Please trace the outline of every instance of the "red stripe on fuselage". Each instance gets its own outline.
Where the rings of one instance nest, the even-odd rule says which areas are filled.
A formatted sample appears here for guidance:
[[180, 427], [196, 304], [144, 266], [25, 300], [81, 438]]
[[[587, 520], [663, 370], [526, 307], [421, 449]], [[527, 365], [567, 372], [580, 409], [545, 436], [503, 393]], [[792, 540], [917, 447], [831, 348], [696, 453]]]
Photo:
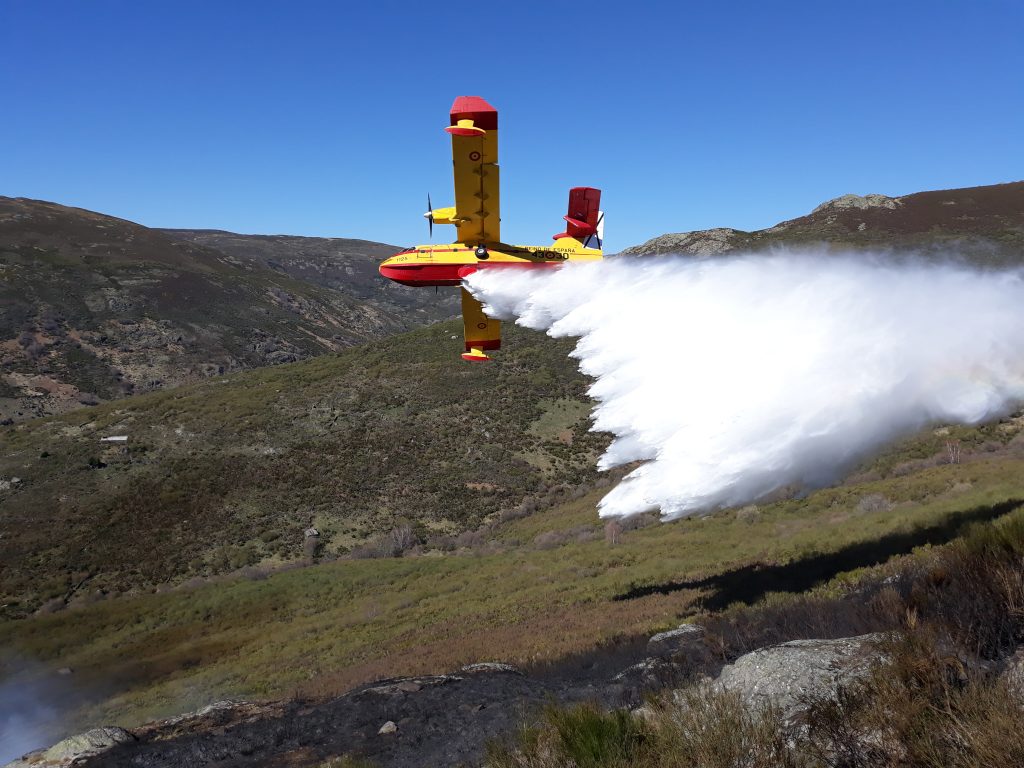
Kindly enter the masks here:
[[519, 269], [557, 268], [566, 262], [560, 261], [545, 261], [517, 263], [476, 261], [475, 260], [460, 264], [413, 263], [401, 264], [382, 264], [379, 269], [381, 275], [395, 282], [412, 287], [457, 286], [463, 281], [458, 272], [469, 267], [480, 269], [510, 268]]

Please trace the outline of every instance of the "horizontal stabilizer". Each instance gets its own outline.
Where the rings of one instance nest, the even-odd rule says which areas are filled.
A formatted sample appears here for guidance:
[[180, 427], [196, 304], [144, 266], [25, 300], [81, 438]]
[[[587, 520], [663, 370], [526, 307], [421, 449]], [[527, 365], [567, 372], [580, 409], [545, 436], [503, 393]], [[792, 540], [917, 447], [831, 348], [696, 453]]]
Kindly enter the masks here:
[[463, 287], [461, 291], [464, 328], [465, 348], [462, 358], [468, 361], [486, 361], [491, 359], [484, 350], [500, 350], [500, 321], [488, 317], [484, 314], [482, 305]]
[[459, 120], [457, 124], [445, 128], [444, 130], [451, 135], [462, 136], [474, 136], [486, 134], [486, 130], [475, 126], [472, 120], [464, 119], [466, 120]]

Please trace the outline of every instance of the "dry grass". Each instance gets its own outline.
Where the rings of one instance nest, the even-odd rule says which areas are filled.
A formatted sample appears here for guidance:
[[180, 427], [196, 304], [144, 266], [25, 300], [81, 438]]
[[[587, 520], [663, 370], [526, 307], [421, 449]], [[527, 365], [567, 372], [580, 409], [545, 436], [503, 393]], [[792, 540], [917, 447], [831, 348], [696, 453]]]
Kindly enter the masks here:
[[787, 741], [778, 712], [771, 708], [752, 712], [735, 695], [694, 688], [682, 693], [678, 698], [650, 704], [640, 715], [620, 710], [606, 711], [588, 703], [565, 709], [551, 706], [543, 713], [540, 724], [521, 729], [511, 742], [494, 742], [489, 747], [485, 765], [489, 768], [697, 768], [796, 768], [809, 765]]
[[701, 684], [670, 694], [637, 714], [601, 711], [592, 706], [546, 710], [539, 724], [522, 729], [513, 742], [493, 745], [486, 765], [496, 768], [568, 768], [572, 767], [705, 768], [789, 766], [804, 768], [975, 768], [1024, 765], [1024, 732], [1020, 727], [1024, 698], [999, 674], [1005, 660], [1024, 640], [1024, 509], [994, 523], [978, 524], [957, 540], [860, 574], [840, 596], [821, 589], [817, 594], [783, 598], [703, 620], [725, 655], [737, 652], [723, 643], [723, 627], [745, 627], [744, 644], [757, 632], [775, 642], [809, 636], [834, 637], [869, 629], [881, 632], [871, 673], [863, 680], [822, 697], [804, 699], [805, 715], [790, 726], [772, 709], [752, 710], [733, 694], [712, 690]]
[[[934, 451], [938, 437], [925, 433], [877, 460], [875, 478], [759, 506], [757, 515], [724, 510], [706, 519], [651, 525], [649, 516], [625, 521], [614, 543], [606, 542], [593, 509], [601, 491], [578, 497], [583, 486], [554, 442], [551, 455], [566, 466], [566, 482], [541, 484], [514, 505], [488, 495], [471, 503], [484, 524], [427, 526], [411, 511], [446, 498], [452, 478], [445, 466], [460, 430], [482, 426], [461, 407], [445, 362], [430, 363], [398, 402], [380, 382], [393, 375], [389, 355], [412, 357], [444, 327], [294, 367], [263, 370], [205, 386], [146, 396], [128, 403], [13, 429], [8, 462], [47, 504], [47, 478], [62, 468], [69, 470], [64, 488], [75, 507], [57, 508], [82, 534], [58, 542], [77, 559], [111, 557], [124, 576], [129, 594], [103, 593], [102, 578], [77, 567], [53, 569], [65, 559], [24, 507], [24, 535], [39, 535], [40, 556], [3, 576], [44, 599], [71, 602], [69, 610], [0, 624], [0, 645], [53, 669], [69, 666], [91, 698], [68, 718], [69, 725], [109, 720], [130, 724], [187, 710], [225, 696], [280, 696], [299, 688], [328, 695], [376, 677], [446, 671], [461, 664], [496, 659], [537, 667], [626, 642], [738, 603], [782, 603], [773, 593], [801, 593], [833, 578], [956, 535], [966, 515], [994, 516], [988, 508], [1024, 496], [1024, 459], [1009, 451], [972, 455], [970, 447], [999, 435], [1010, 445], [1020, 429], [952, 430], [966, 449], [963, 463], [931, 466], [911, 476], [888, 477], [885, 468]], [[315, 452], [329, 443], [313, 441], [336, 416], [349, 451], [363, 451], [371, 438], [388, 459], [413, 469], [431, 461], [419, 496], [384, 490], [406, 515], [377, 510], [373, 528], [317, 512], [315, 522], [330, 555], [332, 542], [380, 536], [388, 554], [415, 540], [403, 557], [335, 561], [277, 571], [290, 556], [277, 542], [289, 536], [298, 543], [310, 522], [304, 504], [255, 516], [273, 486], [322, 506], [324, 489], [370, 488], [366, 460], [333, 463]], [[203, 466], [188, 489], [161, 480], [156, 498], [134, 487], [118, 467], [103, 478], [77, 467], [98, 431], [142, 424], [155, 437], [137, 468], [156, 475]], [[554, 351], [532, 347], [524, 340], [505, 368], [494, 368], [461, 385], [507, 392], [501, 422], [523, 434], [540, 416], [534, 386], [520, 376], [556, 367]], [[174, 458], [200, 437], [256, 445], [279, 426], [310, 444], [264, 460], [283, 476], [258, 475], [250, 506], [222, 516], [224, 498], [249, 481], [249, 453], [234, 459], [212, 452]], [[728, 658], [750, 643], [785, 635], [795, 625], [814, 632], [821, 594], [763, 624], [723, 614], [719, 658]], [[103, 538], [75, 510], [115, 498], [134, 500], [108, 516]], [[497, 453], [471, 466], [467, 482], [514, 472]], [[411, 432], [401, 412], [415, 401], [433, 404]], [[893, 503], [858, 515], [859, 501], [876, 493]], [[153, 582], [180, 566], [188, 586]], [[141, 529], [146, 531], [144, 551], [121, 546]], [[43, 448], [66, 433], [61, 453], [43, 457]], [[509, 475], [502, 487], [532, 488], [531, 481]], [[454, 415], [459, 430], [434, 433], [436, 425]], [[399, 434], [415, 438], [399, 455], [392, 445]], [[184, 554], [185, 545], [202, 550], [195, 567]], [[371, 407], [379, 407], [376, 434], [367, 427]], [[568, 397], [577, 385], [569, 382], [554, 388]], [[458, 494], [489, 494], [454, 483]], [[313, 416], [298, 413], [318, 402]], [[236, 567], [234, 576], [210, 575]], [[22, 616], [34, 603], [16, 606]]]
[[753, 709], [733, 693], [697, 685], [652, 702], [633, 714], [624, 710], [604, 711], [589, 703], [569, 708], [549, 707], [536, 724], [521, 728], [510, 740], [492, 742], [484, 765], [488, 768], [832, 768], [987, 768], [1024, 765], [1024, 734], [1019, 727], [1022, 705], [1002, 681], [982, 674], [972, 674], [930, 645], [923, 634], [910, 632], [891, 641], [885, 650], [891, 654], [861, 686], [839, 691], [838, 697], [807, 701], [810, 709], [802, 726], [787, 726], [778, 711], [770, 707]]
[[[104, 719], [129, 724], [190, 709], [224, 696], [281, 696], [298, 687], [315, 694], [331, 694], [377, 677], [447, 671], [461, 664], [495, 659], [541, 667], [671, 627], [713, 605], [764, 600], [765, 592], [802, 592], [841, 573], [878, 562], [929, 541], [947, 540], [956, 534], [958, 514], [1023, 494], [1024, 487], [1006, 481], [1008, 465], [996, 462], [933, 468], [932, 489], [972, 482], [970, 490], [947, 499], [940, 491], [927, 501], [824, 526], [820, 522], [844, 492], [851, 507], [867, 492], [858, 488], [825, 490], [798, 500], [762, 505], [758, 520], [737, 519], [735, 513], [629, 530], [612, 546], [600, 536], [580, 542], [580, 531], [597, 523], [593, 509], [599, 493], [476, 531], [471, 546], [446, 555], [340, 561], [268, 574], [263, 568], [160, 593], [100, 600], [50, 615], [0, 625], [0, 644], [50, 668], [73, 667], [76, 681], [93, 694], [90, 703], [68, 718], [84, 724]], [[719, 658], [728, 658], [750, 644], [785, 635], [797, 626], [820, 637], [814, 619], [825, 594], [785, 604], [773, 619], [738, 618], [728, 610], [712, 630], [723, 636]], [[555, 548], [536, 548], [535, 539], [554, 530]], [[782, 538], [773, 532], [780, 521], [793, 522], [794, 531]], [[870, 485], [892, 498], [898, 489], [880, 481]], [[786, 601], [768, 594], [767, 607]]]
[[989, 766], [1015, 766], [1024, 764], [1024, 735], [1019, 726], [1023, 703], [1001, 679], [953, 654], [934, 635], [934, 626], [910, 628], [884, 642], [879, 649], [887, 660], [877, 665], [872, 675], [861, 684], [839, 691], [838, 697], [810, 702], [804, 738], [805, 752], [816, 758], [816, 764], [838, 768], [867, 768], [877, 766], [919, 766], [923, 768], [981, 768]]

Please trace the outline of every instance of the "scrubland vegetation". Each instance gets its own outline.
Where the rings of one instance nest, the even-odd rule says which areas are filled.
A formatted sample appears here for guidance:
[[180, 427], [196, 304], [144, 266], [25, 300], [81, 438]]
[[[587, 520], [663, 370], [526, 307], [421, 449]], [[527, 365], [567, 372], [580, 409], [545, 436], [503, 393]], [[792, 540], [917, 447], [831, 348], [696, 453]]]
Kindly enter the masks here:
[[1019, 726], [1024, 700], [1023, 678], [1012, 660], [1007, 674], [1007, 659], [1024, 639], [1024, 506], [994, 523], [977, 523], [961, 538], [834, 581], [806, 595], [779, 596], [758, 605], [701, 617], [711, 649], [730, 660], [749, 647], [802, 638], [840, 637], [863, 632], [879, 632], [872, 670], [864, 680], [841, 687], [835, 696], [805, 699], [806, 711], [800, 723], [786, 723], [776, 708], [753, 708], [737, 695], [698, 682], [655, 699], [639, 712], [603, 711], [590, 704], [570, 708], [548, 707], [537, 724], [526, 726], [511, 741], [493, 743], [486, 764], [492, 768], [643, 768], [819, 767], [918, 766], [930, 768], [971, 768], [1024, 765], [1024, 735]]
[[[329, 559], [377, 543], [393, 531], [409, 525], [419, 545], [473, 531], [484, 521], [512, 514], [523, 505], [546, 505], [597, 479], [594, 462], [606, 439], [588, 432], [585, 381], [566, 357], [569, 344], [543, 340], [538, 334], [512, 330], [502, 362], [491, 367], [463, 367], [458, 357], [460, 324], [446, 323], [339, 354], [237, 375], [1, 429], [0, 478], [19, 477], [19, 485], [3, 495], [4, 516], [0, 553], [7, 566], [0, 575], [0, 617], [21, 618], [47, 603], [57, 608], [74, 601], [155, 588], [251, 566], [269, 568], [308, 557], [303, 532], [312, 525], [320, 534], [316, 556]], [[125, 445], [100, 444], [101, 436], [127, 434]]]
[[[569, 656], [628, 643], [689, 618], [707, 625], [711, 657], [723, 663], [752, 648], [798, 636], [831, 637], [900, 626], [911, 608], [921, 623], [931, 616], [961, 616], [973, 626], [989, 623], [980, 588], [970, 590], [980, 613], [963, 613], [919, 585], [944, 583], [940, 566], [953, 573], [957, 549], [936, 549], [970, 526], [1003, 517], [1024, 498], [1018, 420], [981, 429], [930, 432], [896, 447], [843, 485], [807, 495], [664, 525], [625, 520], [614, 537], [593, 511], [600, 489], [572, 501], [572, 490], [498, 515], [452, 539], [425, 539], [399, 557], [345, 558], [273, 572], [250, 567], [228, 576], [196, 578], [174, 588], [77, 604], [58, 612], [0, 625], [0, 645], [49, 668], [72, 667], [82, 699], [75, 718], [130, 724], [196, 707], [223, 696], [272, 697], [299, 691], [306, 695], [327, 695], [374, 678], [449, 670], [465, 663], [496, 659], [544, 669]], [[888, 579], [898, 566], [916, 574], [905, 604]], [[951, 438], [964, 446], [960, 464], [941, 459]], [[1006, 629], [985, 645], [989, 655], [1007, 652]], [[921, 556], [888, 562], [917, 547], [924, 547]], [[876, 596], [866, 602], [850, 598], [866, 590]], [[982, 634], [963, 634], [965, 644]]]
[[0, 198], [0, 424], [25, 420], [239, 370], [299, 360], [397, 333], [455, 315], [457, 291], [445, 296], [384, 283], [378, 274], [378, 262], [398, 249], [395, 245], [340, 239], [244, 236], [229, 233], [156, 230], [101, 214], [37, 200]]
[[[68, 667], [67, 730], [103, 721], [130, 725], [196, 708], [222, 697], [327, 696], [375, 678], [447, 671], [466, 663], [499, 659], [547, 673], [572, 659], [641, 644], [651, 633], [694, 620], [707, 627], [707, 664], [721, 665], [752, 649], [798, 637], [836, 637], [876, 631], [897, 632], [885, 653], [898, 667], [814, 710], [798, 750], [780, 739], [773, 713], [747, 711], [727, 696], [655, 703], [647, 720], [589, 710], [553, 711], [516, 746], [494, 747], [495, 765], [725, 765], [737, 753], [810, 765], [898, 764], [897, 754], [919, 755], [912, 734], [933, 726], [950, 744], [967, 739], [960, 727], [1000, 745], [1008, 691], [993, 675], [1018, 640], [1018, 507], [1024, 497], [1024, 420], [1020, 416], [976, 429], [949, 427], [925, 431], [856, 469], [843, 484], [791, 499], [785, 491], [756, 505], [663, 525], [648, 515], [616, 522], [597, 519], [595, 504], [614, 477], [600, 476], [592, 467], [607, 438], [588, 432], [586, 384], [566, 355], [570, 345], [511, 328], [500, 363], [465, 368], [456, 357], [459, 327], [451, 322], [311, 361], [233, 375], [2, 429], [1, 639], [6, 673], [29, 685], [54, 679], [54, 670]], [[884, 747], [850, 742], [847, 763], [830, 756], [889, 706], [905, 714], [885, 722]], [[707, 732], [671, 724], [703, 718], [701, 705], [728, 726]], [[705, 762], [664, 762], [668, 749], [690, 751]], [[128, 434], [128, 446], [100, 444], [100, 436]], [[598, 749], [589, 764], [579, 750]]]

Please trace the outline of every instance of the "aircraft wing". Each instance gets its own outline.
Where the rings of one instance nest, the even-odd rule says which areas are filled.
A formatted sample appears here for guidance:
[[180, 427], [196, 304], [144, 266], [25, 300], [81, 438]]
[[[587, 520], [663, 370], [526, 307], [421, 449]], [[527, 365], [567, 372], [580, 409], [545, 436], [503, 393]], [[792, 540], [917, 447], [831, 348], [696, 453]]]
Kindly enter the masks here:
[[472, 246], [500, 242], [499, 209], [499, 176], [497, 148], [497, 111], [481, 97], [461, 96], [455, 99], [450, 112], [450, 126], [445, 129], [452, 137], [455, 198], [455, 215], [449, 220], [457, 226], [459, 242]]
[[465, 288], [461, 288], [463, 321], [464, 325], [465, 347], [466, 352], [462, 355], [463, 359], [474, 361], [485, 361], [490, 359], [485, 350], [495, 350], [500, 348], [500, 321], [489, 318], [484, 313], [481, 305]]

